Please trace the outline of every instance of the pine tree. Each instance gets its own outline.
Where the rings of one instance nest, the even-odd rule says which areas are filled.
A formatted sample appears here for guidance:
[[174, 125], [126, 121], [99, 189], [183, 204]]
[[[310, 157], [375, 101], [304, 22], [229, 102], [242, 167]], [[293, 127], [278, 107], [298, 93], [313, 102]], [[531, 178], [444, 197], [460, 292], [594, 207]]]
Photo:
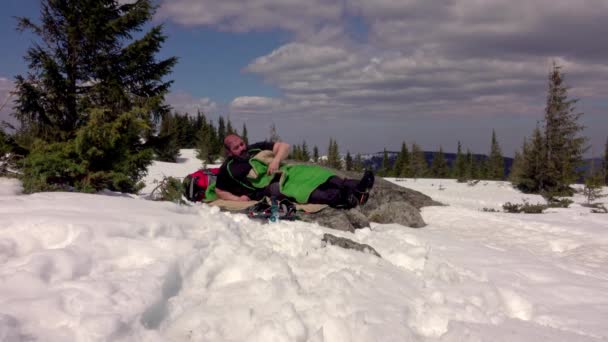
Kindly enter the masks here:
[[435, 153], [431, 164], [430, 171], [430, 176], [438, 178], [447, 178], [449, 172], [449, 168], [446, 160], [441, 145], [439, 151]]
[[562, 195], [569, 195], [573, 193], [570, 186], [581, 174], [577, 170], [583, 163], [583, 154], [587, 150], [585, 137], [579, 136], [583, 129], [582, 125], [577, 122], [583, 114], [575, 111], [575, 105], [578, 99], [568, 99], [567, 88], [563, 81], [564, 77], [559, 66], [554, 63], [552, 70], [549, 74], [549, 80], [547, 102], [544, 119], [544, 137], [546, 158], [545, 179], [539, 191], [551, 194]]
[[353, 170], [353, 159], [349, 151], [348, 150], [345, 159], [345, 165], [346, 171], [350, 171]]
[[339, 153], [339, 148], [336, 140], [330, 138], [330, 140], [328, 148], [327, 165], [332, 168], [338, 169], [342, 169], [342, 164], [341, 159]]
[[163, 117], [158, 134], [149, 138], [153, 142], [152, 146], [157, 160], [169, 162], [176, 162], [179, 153], [178, 138], [178, 132], [177, 121], [174, 115], [170, 113], [166, 113]]
[[364, 167], [362, 157], [360, 153], [357, 153], [353, 162], [353, 169], [358, 172], [362, 171]]
[[309, 150], [308, 152], [308, 147], [306, 141], [303, 141], [302, 143], [301, 150], [302, 156], [302, 160], [308, 162], [311, 158]]
[[545, 140], [539, 127], [537, 126], [533, 133], [533, 135], [530, 143], [524, 142], [522, 150], [522, 169], [521, 176], [515, 179], [514, 185], [524, 192], [538, 192], [545, 187], [543, 185], [546, 180], [546, 161]]
[[452, 169], [452, 173], [453, 177], [457, 179], [458, 182], [462, 182], [466, 181], [465, 178], [466, 169], [467, 161], [465, 155], [463, 155], [462, 150], [461, 142], [459, 141], [458, 140], [457, 153], [456, 158], [454, 163], [454, 167]]
[[236, 134], [236, 130], [234, 129], [232, 124], [230, 118], [227, 119], [226, 134], [228, 135], [232, 134]]
[[80, 0], [64, 1], [42, 0], [40, 25], [27, 18], [19, 18], [18, 30], [30, 30], [41, 39], [29, 48], [25, 58], [30, 69], [27, 78], [20, 75], [16, 76], [16, 104], [14, 117], [20, 122], [19, 134], [23, 147], [30, 152], [24, 162], [23, 179], [25, 192], [71, 188], [81, 191], [93, 191], [105, 188], [118, 191], [135, 192], [140, 187], [138, 183], [152, 159], [154, 125], [169, 109], [162, 102], [171, 82], [163, 82], [162, 78], [169, 73], [176, 62], [176, 57], [158, 61], [154, 58], [165, 39], [161, 26], [154, 26], [138, 39], [131, 39], [133, 33], [141, 31], [154, 14], [154, 8], [149, 0], [142, 0], [128, 5], [112, 0]]
[[[516, 150], [515, 153], [513, 161], [510, 169], [509, 174], [508, 180], [513, 184], [517, 182], [517, 180], [521, 179], [522, 176], [524, 171], [524, 166], [523, 157], [519, 150]], [[524, 141], [524, 145], [526, 144]]]
[[319, 159], [319, 151], [317, 146], [315, 145], [313, 148], [313, 161], [314, 163], [318, 163]]
[[383, 156], [380, 169], [378, 172], [378, 175], [382, 176], [386, 176], [389, 174], [390, 170], [390, 164], [388, 156], [388, 153], [385, 147], [383, 151]]
[[248, 133], [247, 128], [245, 123], [243, 123], [242, 131], [241, 133], [241, 137], [245, 143], [246, 144], [248, 145], [249, 144], [248, 137]]
[[224, 118], [221, 116], [220, 115], [218, 119], [217, 138], [219, 143], [223, 145], [224, 141], [225, 138], [227, 134], [226, 125]]
[[487, 163], [487, 178], [493, 180], [500, 180], [504, 179], [504, 159], [502, 155], [501, 149], [496, 138], [496, 134], [494, 130], [492, 132], [491, 149]]
[[276, 126], [273, 122], [270, 127], [270, 135], [269, 139], [273, 142], [280, 141], [280, 136], [278, 135]]
[[428, 164], [425, 157], [424, 153], [419, 146], [415, 143], [412, 144], [411, 163], [410, 172], [411, 176], [415, 178], [426, 177], [428, 173]]
[[471, 151], [468, 148], [466, 154], [465, 158], [466, 162], [465, 172], [462, 178], [462, 181], [466, 181], [474, 179], [476, 176], [475, 164], [476, 164], [475, 158]]
[[212, 163], [214, 160], [216, 155], [214, 150], [215, 148], [213, 138], [214, 140], [213, 127], [212, 122], [207, 123], [206, 119], [203, 115], [201, 125], [198, 135], [197, 144], [197, 158], [205, 163]]
[[595, 167], [594, 161], [592, 158], [590, 170], [585, 180], [585, 185], [583, 193], [587, 199], [587, 204], [591, 205], [596, 200], [604, 196], [602, 194], [603, 177], [602, 172]]
[[604, 159], [603, 163], [604, 165], [604, 169], [603, 167], [604, 173], [604, 184], [608, 186], [608, 138], [607, 138], [605, 146]]

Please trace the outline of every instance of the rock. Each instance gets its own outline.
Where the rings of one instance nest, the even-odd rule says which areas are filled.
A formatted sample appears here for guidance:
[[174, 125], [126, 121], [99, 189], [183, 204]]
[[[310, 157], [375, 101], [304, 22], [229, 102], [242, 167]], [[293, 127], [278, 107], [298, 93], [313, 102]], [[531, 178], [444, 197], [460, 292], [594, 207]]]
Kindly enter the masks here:
[[[365, 205], [349, 210], [340, 210], [328, 208], [316, 213], [305, 215], [302, 219], [308, 222], [315, 222], [322, 226], [340, 230], [352, 232], [356, 229], [369, 227], [369, 222], [386, 223], [395, 223], [414, 228], [420, 228], [426, 225], [420, 213], [420, 208], [425, 206], [442, 205], [428, 196], [416, 191], [396, 185], [377, 176], [368, 201]], [[362, 173], [333, 170], [338, 176], [354, 179], [361, 179]]]
[[381, 256], [374, 248], [366, 244], [361, 244], [346, 238], [334, 236], [334, 235], [325, 233], [323, 236], [322, 241], [328, 244], [335, 245], [347, 249], [351, 249], [363, 252], [372, 254], [380, 258]]
[[414, 228], [420, 228], [426, 225], [418, 209], [417, 209], [407, 202], [401, 201], [391, 202], [382, 204], [368, 213], [368, 217], [370, 221], [378, 223], [395, 223]]
[[[354, 232], [355, 226], [351, 222], [348, 214], [346, 210], [340, 210], [329, 207], [315, 213], [299, 215], [302, 221], [316, 223], [322, 226], [332, 228], [338, 230], [345, 231]], [[362, 228], [366, 226], [360, 226], [356, 228]], [[369, 226], [369, 222], [367, 222], [367, 226]]]

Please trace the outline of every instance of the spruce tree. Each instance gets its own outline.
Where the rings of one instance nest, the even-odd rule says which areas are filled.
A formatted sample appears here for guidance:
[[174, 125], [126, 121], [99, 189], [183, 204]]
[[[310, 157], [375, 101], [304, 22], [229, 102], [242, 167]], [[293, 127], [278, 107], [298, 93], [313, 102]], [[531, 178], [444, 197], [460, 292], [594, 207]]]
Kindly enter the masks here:
[[278, 134], [276, 126], [273, 122], [270, 127], [270, 135], [269, 139], [273, 142], [280, 141], [280, 137]]
[[466, 181], [474, 179], [476, 177], [475, 162], [476, 164], [475, 158], [471, 151], [468, 148], [465, 156], [466, 164], [464, 175], [463, 174], [462, 181]]
[[438, 178], [447, 178], [449, 173], [449, 168], [446, 160], [441, 145], [439, 151], [435, 153], [431, 164], [430, 171], [430, 176]]
[[332, 168], [338, 169], [342, 169], [342, 164], [339, 152], [339, 149], [338, 144], [336, 140], [330, 138], [330, 140], [328, 148], [327, 165]]
[[217, 155], [215, 151], [214, 140], [213, 127], [212, 122], [207, 123], [206, 119], [203, 115], [200, 125], [200, 127], [197, 138], [197, 148], [196, 150], [197, 154], [197, 158], [205, 163], [212, 163]]
[[546, 161], [545, 140], [540, 128], [537, 125], [530, 142], [524, 142], [522, 150], [522, 169], [520, 177], [515, 178], [515, 186], [524, 192], [532, 193], [536, 193], [542, 190], [546, 181]]
[[236, 134], [237, 133], [235, 129], [234, 129], [232, 124], [230, 118], [227, 119], [226, 134], [228, 135], [232, 134]]
[[544, 132], [546, 161], [545, 170], [545, 179], [539, 190], [546, 193], [560, 195], [569, 195], [573, 194], [570, 184], [574, 183], [580, 175], [579, 167], [583, 165], [583, 155], [586, 150], [586, 138], [579, 135], [584, 128], [578, 121], [584, 113], [576, 112], [575, 105], [578, 99], [568, 99], [567, 88], [563, 81], [564, 77], [559, 66], [554, 63], [549, 76], [548, 92], [544, 120]]
[[353, 159], [349, 151], [348, 150], [345, 159], [345, 165], [346, 171], [350, 171], [353, 170], [354, 167], [353, 163]]
[[245, 123], [243, 123], [243, 125], [241, 133], [241, 137], [245, 143], [246, 144], [248, 145], [249, 144], [248, 137], [248, 133], [247, 128]]
[[[513, 161], [510, 169], [509, 174], [508, 180], [512, 183], [515, 184], [522, 177], [524, 169], [524, 166], [523, 157], [519, 150], [516, 150], [515, 153]], [[525, 146], [525, 141], [524, 144]]]
[[418, 178], [422, 177], [426, 177], [428, 173], [428, 164], [425, 157], [424, 153], [421, 149], [420, 146], [413, 142], [412, 147], [411, 160], [410, 167], [410, 171], [411, 177]]
[[388, 156], [388, 153], [385, 147], [383, 151], [383, 156], [380, 169], [378, 172], [378, 175], [383, 176], [383, 177], [389, 175], [390, 171], [390, 164]]
[[487, 178], [491, 180], [500, 180], [504, 179], [504, 159], [502, 155], [501, 149], [496, 138], [496, 134], [494, 130], [492, 132], [491, 149], [487, 163]]
[[159, 133], [149, 138], [153, 142], [152, 144], [155, 156], [157, 160], [169, 162], [176, 162], [179, 153], [178, 138], [178, 123], [175, 116], [169, 112], [164, 115], [161, 123]]
[[301, 150], [302, 156], [302, 160], [308, 162], [311, 158], [309, 150], [308, 152], [308, 147], [306, 141], [303, 141], [302, 143]]
[[603, 163], [604, 165], [603, 171], [604, 175], [604, 184], [608, 186], [608, 138], [607, 138], [605, 146], [604, 159]]
[[319, 151], [317, 146], [315, 145], [313, 148], [313, 161], [314, 163], [318, 163], [319, 159]]
[[453, 177], [457, 179], [458, 182], [462, 182], [466, 181], [465, 178], [467, 160], [465, 156], [462, 152], [462, 148], [461, 143], [462, 142], [458, 141], [457, 149], [457, 153], [453, 168], [452, 169], [452, 173]]
[[223, 145], [224, 141], [225, 138], [227, 134], [226, 125], [224, 118], [221, 116], [220, 115], [218, 119], [217, 138], [219, 143]]
[[364, 167], [362, 157], [360, 153], [357, 153], [353, 162], [353, 169], [358, 172], [362, 171]]
[[114, 0], [80, 0], [64, 1], [42, 0], [40, 25], [27, 18], [19, 18], [18, 30], [31, 30], [40, 39], [27, 51], [28, 77], [16, 76], [16, 104], [14, 117], [20, 122], [20, 143], [29, 153], [23, 164], [23, 183], [25, 192], [71, 188], [81, 191], [94, 191], [106, 188], [117, 191], [136, 192], [139, 187], [138, 183], [152, 159], [153, 127], [168, 110], [163, 101], [171, 82], [162, 81], [176, 62], [176, 57], [157, 61], [155, 57], [165, 39], [161, 26], [154, 26], [138, 39], [132, 39], [133, 33], [141, 31], [154, 14], [154, 8], [149, 0], [141, 0], [131, 4], [121, 4]]

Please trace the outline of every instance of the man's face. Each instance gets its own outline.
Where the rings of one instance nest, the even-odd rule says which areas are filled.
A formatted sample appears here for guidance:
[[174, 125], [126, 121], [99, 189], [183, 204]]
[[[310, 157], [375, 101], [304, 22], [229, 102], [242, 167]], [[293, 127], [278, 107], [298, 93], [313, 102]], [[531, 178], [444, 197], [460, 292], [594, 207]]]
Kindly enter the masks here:
[[235, 137], [229, 144], [230, 148], [229, 150], [231, 155], [233, 156], [244, 157], [246, 154], [246, 146], [244, 142], [241, 138]]

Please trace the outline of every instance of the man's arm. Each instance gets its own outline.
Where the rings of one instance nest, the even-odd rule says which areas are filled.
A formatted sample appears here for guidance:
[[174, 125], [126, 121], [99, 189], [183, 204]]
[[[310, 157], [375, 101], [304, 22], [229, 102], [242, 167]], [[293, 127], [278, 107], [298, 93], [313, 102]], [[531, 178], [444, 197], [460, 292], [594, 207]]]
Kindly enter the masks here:
[[274, 143], [273, 150], [274, 158], [270, 163], [268, 167], [268, 174], [271, 174], [275, 172], [279, 169], [280, 163], [281, 161], [286, 159], [289, 153], [290, 145], [284, 142], [278, 141]]
[[247, 196], [245, 195], [239, 196], [237, 196], [227, 191], [222, 190], [218, 188], [216, 185], [215, 191], [218, 197], [219, 198], [224, 200], [239, 201], [248, 201], [252, 200]]

